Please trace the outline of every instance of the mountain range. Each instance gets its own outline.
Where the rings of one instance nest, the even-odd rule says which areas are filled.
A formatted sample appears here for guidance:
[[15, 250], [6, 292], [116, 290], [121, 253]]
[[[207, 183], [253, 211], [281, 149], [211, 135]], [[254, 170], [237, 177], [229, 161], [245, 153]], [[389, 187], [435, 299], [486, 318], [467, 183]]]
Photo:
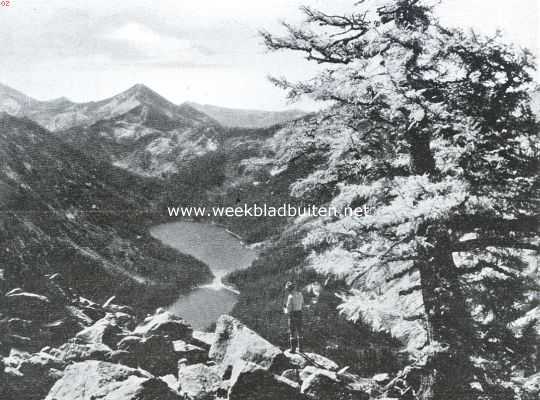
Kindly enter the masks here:
[[186, 104], [212, 117], [222, 125], [228, 127], [255, 128], [263, 128], [285, 123], [294, 120], [304, 117], [307, 113], [301, 110], [272, 111], [252, 110], [229, 108], [205, 104], [200, 104], [192, 102]]
[[[0, 86], [0, 109], [6, 112], [0, 116], [0, 209], [0, 256], [3, 261], [0, 277], [12, 274], [21, 282], [31, 282], [34, 273], [63, 272], [70, 284], [93, 298], [102, 299], [111, 294], [119, 294], [127, 303], [153, 304], [140, 293], [152, 294], [152, 287], [166, 296], [208, 279], [209, 273], [203, 264], [157, 243], [147, 232], [146, 213], [166, 203], [189, 199], [189, 205], [199, 204], [201, 199], [213, 204], [234, 205], [239, 202], [278, 205], [295, 200], [289, 197], [290, 188], [298, 176], [308, 176], [318, 161], [316, 154], [300, 157], [285, 170], [276, 169], [280, 151], [296, 145], [292, 138], [296, 127], [294, 123], [273, 125], [265, 128], [225, 126], [219, 109], [213, 113], [192, 103], [176, 105], [143, 85], [135, 86], [102, 102], [74, 103], [66, 99], [41, 102], [5, 86]], [[277, 292], [305, 258], [298, 244], [293, 241], [271, 247], [250, 271], [231, 275], [230, 281], [240, 289], [241, 295], [235, 311], [252, 324], [257, 324], [261, 309], [277, 299], [271, 292], [261, 297], [262, 289], [271, 283]], [[230, 219], [218, 221], [250, 242], [271, 242], [277, 233], [288, 231], [287, 221], [275, 219]], [[321, 338], [330, 335], [337, 323], [325, 319], [320, 332]], [[277, 322], [277, 328], [256, 326], [269, 337], [282, 333]], [[299, 123], [314, 119], [308, 116], [300, 118]], [[538, 105], [539, 91], [532, 94]], [[326, 305], [336, 306], [331, 298]], [[170, 199], [162, 197], [169, 192]]]
[[79, 103], [73, 102], [64, 97], [47, 101], [40, 101], [26, 95], [8, 86], [0, 84], [0, 110], [15, 116], [27, 116], [52, 131], [63, 130], [76, 126], [87, 126], [103, 119], [110, 119], [129, 111], [134, 108], [149, 103], [158, 108], [170, 118], [186, 112], [195, 115], [194, 110], [201, 112], [225, 127], [262, 128], [284, 123], [304, 116], [308, 113], [301, 110], [271, 111], [236, 109], [192, 102], [186, 102], [178, 106], [168, 101], [144, 85], [138, 84], [119, 94], [103, 100]]
[[[121, 93], [103, 100], [80, 103], [73, 102], [66, 98], [61, 98], [48, 101], [39, 101], [5, 85], [0, 85], [0, 110], [15, 116], [26, 116], [51, 131], [59, 131], [71, 128], [75, 126], [88, 126], [98, 121], [110, 119], [120, 116], [138, 107], [147, 106], [157, 109], [168, 118], [181, 120], [186, 119], [202, 122], [211, 122], [209, 118], [186, 106], [178, 106], [168, 101], [147, 87], [142, 84], [138, 84]], [[185, 113], [193, 113], [188, 118]]]
[[[38, 101], [6, 86], [0, 85], [0, 110], [18, 117], [27, 117], [53, 132], [64, 141], [94, 157], [143, 176], [164, 176], [176, 173], [182, 165], [191, 160], [222, 148], [225, 140], [231, 136], [248, 136], [253, 133], [244, 129], [281, 123], [303, 116], [304, 112], [296, 111], [277, 113], [261, 111], [235, 110], [211, 106], [201, 106], [194, 103], [174, 104], [144, 85], [138, 84], [125, 91], [112, 97], [97, 102], [75, 103], [63, 98], [50, 101]], [[245, 130], [231, 128], [234, 124]]]
[[[173, 199], [189, 197], [193, 192], [203, 197], [205, 191], [221, 179], [213, 178], [223, 173], [236, 177], [227, 184], [233, 188], [244, 172], [243, 160], [259, 156], [266, 141], [280, 128], [229, 128], [189, 104], [176, 105], [144, 85], [136, 85], [113, 97], [96, 102], [76, 103], [64, 98], [48, 101], [39, 101], [9, 87], [0, 85], [0, 208], [5, 211], [0, 215], [0, 256], [3, 261], [0, 277], [14, 275], [20, 282], [31, 281], [33, 274], [61, 272], [70, 284], [91, 297], [101, 299], [113, 294], [151, 307], [152, 301], [145, 298], [159, 292], [160, 300], [208, 279], [210, 274], [206, 266], [196, 260], [165, 247], [151, 237], [147, 231], [148, 220], [156, 221], [156, 204], [163, 204], [164, 193], [170, 192]], [[175, 174], [181, 176], [181, 182], [159, 179]]]

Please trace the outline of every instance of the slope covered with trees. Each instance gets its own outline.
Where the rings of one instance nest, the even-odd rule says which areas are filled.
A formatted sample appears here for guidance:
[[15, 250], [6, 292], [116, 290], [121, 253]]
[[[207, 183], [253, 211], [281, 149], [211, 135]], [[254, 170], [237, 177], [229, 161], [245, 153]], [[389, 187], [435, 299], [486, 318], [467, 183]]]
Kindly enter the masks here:
[[[151, 237], [146, 228], [148, 221], [156, 218], [151, 195], [162, 188], [160, 183], [132, 175], [109, 164], [96, 161], [61, 141], [50, 132], [26, 118], [18, 118], [0, 112], [0, 293], [9, 288], [19, 287], [32, 291], [44, 274], [61, 273], [66, 281], [78, 292], [102, 302], [112, 294], [136, 306], [141, 312], [175, 298], [180, 290], [186, 290], [209, 279], [211, 274], [207, 266], [195, 259], [177, 252]], [[5, 287], [7, 281], [11, 287]]]
[[538, 125], [530, 106], [532, 60], [530, 54], [505, 44], [497, 37], [487, 37], [441, 26], [433, 14], [432, 2], [415, 0], [390, 0], [382, 1], [359, 1], [349, 15], [332, 15], [305, 7], [306, 22], [300, 26], [284, 25], [286, 32], [282, 37], [263, 31], [264, 42], [270, 49], [303, 52], [308, 59], [326, 66], [319, 75], [299, 83], [276, 78], [274, 83], [286, 89], [291, 99], [306, 95], [316, 100], [332, 101], [334, 105], [287, 139], [290, 143], [280, 156], [284, 165], [291, 165], [301, 158], [319, 154], [326, 161], [292, 186], [292, 194], [304, 199], [319, 198], [321, 192], [331, 194], [327, 204], [340, 208], [368, 205], [374, 213], [363, 217], [323, 217], [296, 221], [308, 231], [303, 240], [312, 267], [319, 272], [342, 276], [353, 289], [343, 297], [342, 311], [353, 319], [370, 317], [370, 310], [379, 307], [379, 311], [409, 303], [419, 303], [418, 314], [390, 319], [390, 327], [405, 322], [417, 324], [426, 332], [426, 342], [417, 356], [423, 359], [424, 370], [417, 396], [423, 399], [461, 398], [500, 398], [505, 391], [499, 383], [510, 379], [513, 367], [531, 352], [508, 328], [509, 322], [533, 307], [538, 281], [529, 277], [527, 258], [538, 249], [537, 224], [538, 177]]

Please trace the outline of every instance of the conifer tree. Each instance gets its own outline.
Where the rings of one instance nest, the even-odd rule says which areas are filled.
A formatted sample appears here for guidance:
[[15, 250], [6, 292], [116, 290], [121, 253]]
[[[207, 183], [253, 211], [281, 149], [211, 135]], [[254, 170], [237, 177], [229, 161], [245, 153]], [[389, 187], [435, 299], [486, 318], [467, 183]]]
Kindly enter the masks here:
[[[335, 252], [347, 253], [349, 264], [339, 266], [350, 282], [376, 270], [389, 282], [413, 275], [413, 286], [400, 288], [403, 296], [421, 295], [423, 310], [421, 319], [427, 331], [426, 368], [417, 394], [420, 399], [480, 399], [477, 382], [484, 388], [483, 398], [497, 398], [495, 384], [473, 360], [481, 358], [486, 336], [475, 315], [496, 304], [506, 292], [498, 289], [505, 285], [525, 291], [533, 289], [525, 283], [523, 251], [538, 251], [538, 125], [530, 106], [532, 54], [504, 43], [499, 36], [491, 37], [442, 26], [434, 15], [434, 5], [426, 0], [358, 0], [350, 14], [332, 15], [304, 6], [305, 22], [297, 27], [284, 22], [285, 35], [260, 32], [269, 50], [289, 50], [304, 53], [307, 59], [321, 65], [321, 73], [300, 83], [272, 77], [275, 84], [287, 90], [290, 99], [306, 96], [332, 104], [313, 122], [297, 128], [281, 154], [283, 163], [293, 163], [299, 158], [322, 154], [325, 161], [318, 164], [312, 173], [292, 185], [293, 195], [306, 198], [323, 191], [332, 194], [329, 204], [341, 208], [367, 204], [374, 212], [365, 216], [329, 216], [312, 221], [304, 243], [314, 251], [314, 259]], [[353, 293], [342, 308], [351, 315], [361, 313], [363, 297]], [[510, 305], [499, 313], [502, 318], [513, 314]]]

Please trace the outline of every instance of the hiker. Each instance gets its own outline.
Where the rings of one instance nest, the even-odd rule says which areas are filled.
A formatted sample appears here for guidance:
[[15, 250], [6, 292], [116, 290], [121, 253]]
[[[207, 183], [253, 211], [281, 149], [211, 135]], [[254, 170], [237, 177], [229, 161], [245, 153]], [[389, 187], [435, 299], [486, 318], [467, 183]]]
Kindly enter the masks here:
[[[288, 294], [284, 311], [288, 316], [288, 320], [290, 340], [290, 352], [295, 354], [297, 347], [299, 352], [302, 352], [302, 310], [304, 301], [302, 293], [296, 289], [296, 285], [291, 282], [286, 282], [285, 289]], [[296, 338], [296, 344], [294, 343]]]

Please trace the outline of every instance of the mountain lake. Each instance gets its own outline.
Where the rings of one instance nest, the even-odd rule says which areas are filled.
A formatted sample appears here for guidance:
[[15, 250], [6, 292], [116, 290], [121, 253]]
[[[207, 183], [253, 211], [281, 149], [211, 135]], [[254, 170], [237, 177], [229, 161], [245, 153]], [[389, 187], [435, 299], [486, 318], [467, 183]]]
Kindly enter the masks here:
[[161, 224], [151, 228], [150, 232], [153, 237], [185, 254], [191, 255], [208, 265], [215, 277], [212, 283], [199, 287], [186, 294], [180, 295], [176, 301], [168, 307], [168, 311], [183, 318], [192, 324], [195, 329], [204, 329], [216, 321], [219, 316], [230, 312], [236, 303], [238, 294], [232, 289], [223, 285], [221, 280], [223, 276], [232, 271], [249, 267], [257, 256], [256, 251], [244, 245], [239, 239], [222, 227], [209, 223], [187, 222], [178, 222]]

